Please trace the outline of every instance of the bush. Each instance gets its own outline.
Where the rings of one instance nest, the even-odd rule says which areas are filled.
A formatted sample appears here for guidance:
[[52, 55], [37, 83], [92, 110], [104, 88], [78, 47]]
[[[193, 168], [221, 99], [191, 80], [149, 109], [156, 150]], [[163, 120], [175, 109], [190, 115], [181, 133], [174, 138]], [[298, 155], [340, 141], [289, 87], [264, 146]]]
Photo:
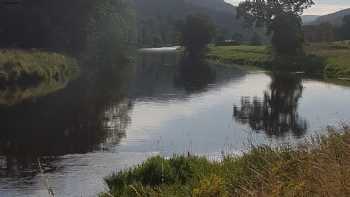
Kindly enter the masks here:
[[161, 185], [169, 185], [177, 183], [181, 184], [185, 184], [189, 182], [193, 177], [194, 173], [194, 163], [197, 161], [181, 156], [177, 156], [172, 158], [168, 160], [158, 156], [149, 159], [134, 169], [130, 169], [125, 171], [121, 171], [105, 179], [106, 183], [114, 194], [123, 195], [129, 194], [133, 190], [130, 190], [130, 185], [140, 185], [146, 186], [153, 187]]

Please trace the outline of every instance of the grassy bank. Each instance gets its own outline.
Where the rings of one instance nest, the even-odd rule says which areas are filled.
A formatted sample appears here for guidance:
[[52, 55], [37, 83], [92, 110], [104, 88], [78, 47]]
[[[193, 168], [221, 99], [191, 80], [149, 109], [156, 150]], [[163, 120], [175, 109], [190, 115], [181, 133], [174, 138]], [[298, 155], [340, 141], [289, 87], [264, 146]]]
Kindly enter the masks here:
[[62, 78], [68, 78], [72, 75], [77, 73], [78, 69], [78, 65], [76, 60], [72, 58], [57, 53], [53, 53], [36, 50], [8, 50], [4, 49], [0, 51], [0, 84], [4, 85], [15, 84], [22, 84], [26, 85], [54, 79], [58, 80]]
[[243, 45], [239, 45], [237, 46], [213, 46], [209, 48], [209, 53], [207, 57], [211, 60], [217, 61], [221, 63], [228, 64], [235, 64], [253, 66], [261, 66], [268, 65], [271, 63], [271, 59], [270, 50], [267, 46], [257, 46]]
[[325, 67], [325, 71], [326, 76], [336, 78], [349, 78], [350, 76], [350, 41], [342, 41], [344, 42], [322, 43], [316, 43], [305, 46], [305, 50], [306, 50], [308, 54], [311, 54], [324, 58], [325, 62], [324, 61]]
[[212, 46], [208, 55], [208, 59], [216, 61], [225, 64], [236, 64], [253, 66], [264, 67], [262, 68], [273, 69], [272, 65], [276, 64], [287, 65], [283, 61], [288, 63], [293, 62], [290, 66], [296, 69], [301, 69], [305, 71], [310, 71], [324, 74], [328, 77], [335, 78], [350, 78], [350, 41], [342, 41], [344, 42], [322, 43], [314, 43], [305, 45], [305, 51], [307, 56], [303, 57], [285, 57], [277, 59], [277, 61], [273, 59], [270, 48], [266, 46], [250, 46], [246, 45], [234, 46]]
[[278, 148], [273, 148], [266, 146], [256, 147], [241, 156], [227, 156], [221, 161], [209, 161], [205, 158], [192, 156], [188, 157], [180, 156], [169, 159], [158, 157], [151, 158], [142, 164], [134, 168], [114, 174], [105, 180], [110, 190], [100, 196], [196, 196], [200, 197], [225, 196], [327, 196], [350, 196], [350, 185], [349, 181], [350, 175], [350, 131], [345, 129], [339, 133], [331, 130], [329, 135], [312, 140], [293, 148], [286, 146]]

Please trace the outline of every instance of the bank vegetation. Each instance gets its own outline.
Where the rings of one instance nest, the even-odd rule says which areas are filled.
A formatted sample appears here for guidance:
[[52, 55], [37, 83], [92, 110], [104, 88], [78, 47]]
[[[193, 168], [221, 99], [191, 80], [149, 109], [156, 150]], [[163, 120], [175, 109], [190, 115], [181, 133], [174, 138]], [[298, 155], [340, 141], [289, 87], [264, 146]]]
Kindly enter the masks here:
[[271, 47], [263, 45], [261, 46], [244, 45], [230, 46], [213, 46], [209, 47], [209, 51], [207, 58], [213, 61], [225, 64], [235, 64], [251, 66], [255, 66], [270, 70], [279, 69], [285, 69], [293, 71], [302, 71], [307, 72], [310, 74], [320, 74], [324, 75], [328, 78], [333, 78], [350, 79], [350, 41], [338, 41], [340, 42], [318, 43], [305, 43], [304, 48], [305, 54], [300, 56], [275, 56], [272, 51]]
[[115, 173], [106, 179], [109, 190], [100, 196], [197, 196], [205, 197], [214, 196], [327, 196], [350, 196], [350, 183], [346, 180], [350, 179], [350, 131], [347, 126], [339, 130], [329, 129], [329, 135], [312, 138], [297, 146], [283, 146], [276, 148], [265, 146], [254, 147], [240, 156], [231, 155], [223, 156], [222, 161], [210, 161], [204, 157], [190, 156], [175, 156], [169, 159], [158, 156], [154, 157], [135, 167]]
[[33, 85], [40, 82], [45, 81], [55, 80], [57, 81], [70, 78], [77, 74], [79, 70], [77, 61], [73, 58], [57, 53], [52, 52], [48, 52], [37, 50], [24, 50], [8, 49], [0, 50], [0, 84], [5, 86], [10, 85]]

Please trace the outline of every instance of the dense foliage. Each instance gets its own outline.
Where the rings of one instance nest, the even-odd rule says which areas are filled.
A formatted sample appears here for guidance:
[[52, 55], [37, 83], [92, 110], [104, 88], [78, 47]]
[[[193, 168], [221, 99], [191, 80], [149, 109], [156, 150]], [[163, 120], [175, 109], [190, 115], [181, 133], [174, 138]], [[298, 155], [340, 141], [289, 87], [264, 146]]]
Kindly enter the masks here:
[[272, 33], [272, 43], [276, 53], [284, 55], [294, 55], [298, 53], [302, 47], [303, 40], [302, 38], [301, 21], [300, 16], [306, 8], [310, 7], [314, 4], [313, 0], [298, 0], [294, 1], [286, 0], [247, 0], [240, 3], [238, 10], [238, 16], [244, 18], [247, 23], [251, 25], [262, 26], [262, 25], [266, 26], [269, 34]]
[[242, 26], [242, 21], [236, 19], [236, 7], [224, 2], [223, 0], [144, 0], [132, 0], [137, 14], [137, 26], [138, 44], [142, 46], [157, 46], [172, 45], [177, 43], [176, 33], [176, 29], [175, 27], [178, 21], [185, 20], [186, 16], [199, 14], [208, 15], [216, 25], [218, 34], [216, 36], [216, 40], [234, 39], [239, 41], [251, 39], [252, 34], [250, 30], [246, 29]]
[[114, 44], [118, 44], [116, 40], [120, 40], [128, 41], [130, 33], [130, 26], [132, 18], [130, 14], [131, 10], [128, 7], [126, 1], [121, 0], [37, 0], [29, 0], [25, 1], [19, 1], [13, 4], [7, 4], [3, 3], [0, 7], [0, 48], [37, 48], [55, 51], [67, 52], [75, 55], [79, 55], [86, 50], [89, 45], [96, 46], [95, 40], [107, 39]]
[[303, 35], [300, 17], [297, 16], [291, 13], [283, 13], [275, 17], [270, 26], [270, 27], [273, 32], [273, 34], [271, 42], [274, 49], [277, 54], [288, 54], [292, 55], [301, 54], [303, 45]]
[[189, 15], [186, 19], [184, 23], [179, 25], [180, 37], [180, 41], [181, 43], [185, 48], [187, 55], [191, 56], [192, 57], [202, 55], [207, 46], [211, 41], [212, 40], [215, 33], [215, 28], [208, 17], [207, 16], [199, 15]]

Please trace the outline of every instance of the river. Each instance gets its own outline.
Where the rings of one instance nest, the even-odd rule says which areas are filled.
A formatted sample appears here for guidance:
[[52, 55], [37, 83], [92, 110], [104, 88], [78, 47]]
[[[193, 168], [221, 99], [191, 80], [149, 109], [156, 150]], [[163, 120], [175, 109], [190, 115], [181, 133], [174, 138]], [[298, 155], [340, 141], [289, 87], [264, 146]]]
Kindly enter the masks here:
[[151, 156], [159, 154], [166, 156], [189, 153], [207, 156], [212, 159], [220, 159], [222, 154], [238, 154], [248, 149], [251, 144], [264, 144], [277, 145], [287, 143], [297, 143], [312, 135], [326, 133], [327, 126], [340, 126], [350, 120], [350, 87], [308, 78], [299, 74], [268, 73], [260, 71], [249, 71], [239, 68], [230, 68], [222, 66], [207, 65], [191, 70], [181, 64], [179, 58], [174, 51], [168, 49], [162, 52], [158, 50], [148, 50], [141, 52], [134, 68], [126, 69], [129, 74], [119, 73], [112, 79], [97, 79], [92, 82], [77, 79], [54, 93], [21, 101], [10, 105], [1, 104], [0, 109], [1, 124], [0, 129], [0, 197], [25, 196], [35, 197], [48, 196], [48, 188], [52, 189], [56, 196], [68, 197], [95, 196], [106, 189], [103, 178], [118, 170], [123, 169], [139, 163]]

